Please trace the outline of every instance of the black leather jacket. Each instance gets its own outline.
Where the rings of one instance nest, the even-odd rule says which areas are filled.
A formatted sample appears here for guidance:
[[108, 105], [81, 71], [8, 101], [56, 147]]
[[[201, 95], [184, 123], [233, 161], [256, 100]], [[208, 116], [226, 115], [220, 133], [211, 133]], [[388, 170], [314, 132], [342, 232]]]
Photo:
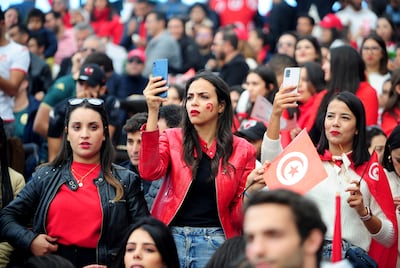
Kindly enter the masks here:
[[[64, 184], [73, 191], [77, 190], [78, 186], [70, 173], [70, 164], [58, 167], [48, 166], [44, 166], [40, 168], [34, 173], [32, 178], [14, 200], [0, 212], [0, 235], [2, 239], [8, 241], [15, 247], [22, 249], [29, 250], [31, 243], [36, 236], [40, 234], [46, 234], [46, 220], [49, 206], [60, 187]], [[149, 215], [148, 209], [141, 190], [139, 181], [136, 174], [126, 169], [113, 164], [112, 171], [113, 175], [120, 181], [124, 189], [124, 194], [122, 199], [117, 202], [113, 201], [115, 194], [115, 188], [106, 182], [101, 173], [95, 181], [97, 186], [101, 202], [103, 216], [101, 233], [97, 247], [97, 263], [110, 266], [119, 248], [119, 244], [123, 237], [126, 227], [140, 217]], [[33, 217], [33, 225], [31, 230], [26, 227]]]

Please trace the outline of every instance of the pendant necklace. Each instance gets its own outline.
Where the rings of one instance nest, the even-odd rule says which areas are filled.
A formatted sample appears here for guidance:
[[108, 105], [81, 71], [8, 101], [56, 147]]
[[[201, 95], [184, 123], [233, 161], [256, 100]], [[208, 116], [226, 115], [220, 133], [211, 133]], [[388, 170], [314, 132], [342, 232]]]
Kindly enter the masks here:
[[[79, 187], [83, 187], [83, 182], [89, 174], [93, 172], [100, 164], [99, 162], [97, 165], [92, 168], [84, 175], [83, 176], [76, 172], [73, 167], [71, 169], [72, 173], [77, 181]], [[77, 178], [80, 177], [80, 179]]]

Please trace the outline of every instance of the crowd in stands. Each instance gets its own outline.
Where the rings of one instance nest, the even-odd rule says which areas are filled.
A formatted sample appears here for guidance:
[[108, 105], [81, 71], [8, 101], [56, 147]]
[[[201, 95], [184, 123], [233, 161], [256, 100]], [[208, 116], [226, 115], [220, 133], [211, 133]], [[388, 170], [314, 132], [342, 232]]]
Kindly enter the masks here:
[[[367, 254], [375, 241], [388, 250], [398, 241], [395, 262], [370, 254], [379, 265], [400, 263], [400, 161], [400, 0], [323, 0], [273, 0], [268, 14], [260, 14], [255, 1], [212, 0], [188, 6], [179, 1], [126, 0], [124, 12], [108, 0], [92, 0], [75, 9], [70, 9], [68, 0], [49, 0], [51, 11], [45, 12], [26, 3], [12, 5], [0, 12], [0, 267], [47, 267], [44, 263], [54, 262], [57, 267], [129, 267], [140, 265], [148, 267], [220, 267], [229, 263], [235, 267], [250, 267], [268, 259], [245, 251], [253, 242], [247, 233], [243, 213], [252, 210], [244, 204], [255, 195], [269, 189], [262, 176], [272, 162], [304, 129], [308, 133], [329, 177], [305, 194], [320, 211], [325, 226], [319, 226], [323, 239], [317, 243], [322, 255], [312, 260], [329, 262], [332, 256], [334, 193], [342, 193], [343, 231], [343, 257], [349, 249], [357, 247]], [[390, 200], [396, 218], [390, 218], [360, 174], [376, 151], [391, 190]], [[282, 86], [286, 67], [300, 67], [300, 77], [296, 94], [291, 86]], [[153, 62], [158, 59], [168, 59], [168, 80], [152, 76]], [[43, 258], [52, 252], [66, 259]], [[344, 164], [337, 167], [333, 160], [338, 157]], [[277, 193], [288, 198], [301, 198], [285, 193]], [[166, 99], [158, 95], [167, 91]]]

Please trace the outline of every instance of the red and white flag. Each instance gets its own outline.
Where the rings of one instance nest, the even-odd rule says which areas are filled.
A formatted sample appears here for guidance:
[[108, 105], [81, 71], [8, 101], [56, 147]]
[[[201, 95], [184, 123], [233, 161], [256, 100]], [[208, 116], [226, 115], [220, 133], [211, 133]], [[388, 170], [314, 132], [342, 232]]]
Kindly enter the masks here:
[[386, 248], [373, 239], [368, 254], [377, 262], [379, 267], [396, 267], [397, 257], [397, 249], [398, 245], [397, 241], [398, 237], [397, 232], [397, 221], [395, 207], [388, 180], [385, 172], [379, 162], [377, 153], [374, 151], [368, 163], [359, 167], [356, 171], [367, 184], [371, 193], [381, 208], [386, 217], [392, 222], [395, 232], [395, 241], [390, 248]]
[[274, 189], [284, 188], [303, 194], [307, 192], [318, 183], [327, 177], [327, 174], [318, 154], [306, 130], [303, 130], [272, 162], [270, 166], [264, 174], [264, 180], [269, 189], [273, 190]]

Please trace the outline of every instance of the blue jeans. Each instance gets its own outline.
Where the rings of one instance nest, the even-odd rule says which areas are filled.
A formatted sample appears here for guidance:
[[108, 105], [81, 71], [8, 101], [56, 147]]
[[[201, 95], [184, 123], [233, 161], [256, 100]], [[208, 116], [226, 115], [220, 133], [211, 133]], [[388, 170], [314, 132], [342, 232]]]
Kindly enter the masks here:
[[170, 227], [177, 247], [180, 264], [181, 268], [204, 268], [211, 257], [216, 250], [226, 239], [222, 228], [218, 227], [199, 228], [189, 227]]
[[[332, 240], [324, 240], [323, 248], [322, 253], [322, 260], [324, 261], [331, 262], [333, 246], [332, 244]], [[353, 245], [345, 240], [342, 240], [342, 258], [345, 258], [346, 251]]]

